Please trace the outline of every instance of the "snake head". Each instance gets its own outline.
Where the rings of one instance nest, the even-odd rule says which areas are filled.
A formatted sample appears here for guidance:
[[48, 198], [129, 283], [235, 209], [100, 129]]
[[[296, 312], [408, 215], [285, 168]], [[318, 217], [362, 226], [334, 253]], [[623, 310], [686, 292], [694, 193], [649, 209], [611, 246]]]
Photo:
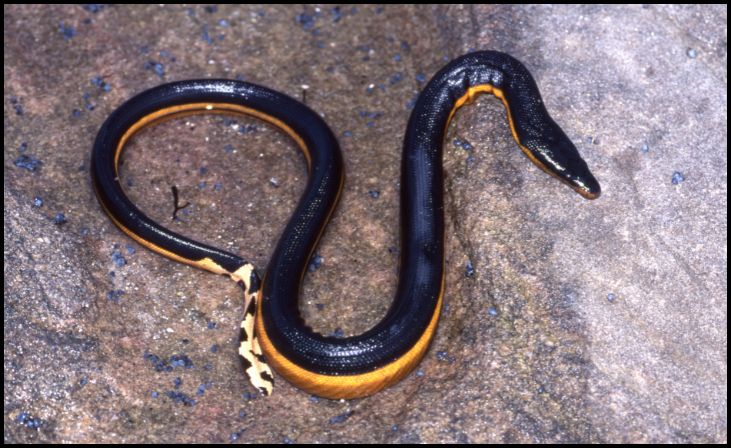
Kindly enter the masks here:
[[565, 183], [584, 197], [588, 199], [595, 199], [600, 196], [601, 188], [598, 182], [579, 153], [576, 147], [560, 128], [555, 123], [550, 132], [542, 134], [541, 138], [530, 139], [520, 144], [524, 151], [533, 162], [542, 169]]

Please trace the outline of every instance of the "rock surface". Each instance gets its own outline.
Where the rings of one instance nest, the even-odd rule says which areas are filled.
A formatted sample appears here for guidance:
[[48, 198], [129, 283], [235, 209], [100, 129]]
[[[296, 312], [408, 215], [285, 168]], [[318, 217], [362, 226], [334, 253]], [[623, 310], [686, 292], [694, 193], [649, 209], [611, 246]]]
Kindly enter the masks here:
[[[263, 443], [506, 442], [527, 443], [727, 442], [727, 71], [727, 6], [356, 6], [330, 7], [272, 6], [4, 6], [5, 82], [4, 220], [5, 330], [4, 432], [6, 442], [165, 443], [246, 441]], [[89, 154], [97, 129], [110, 112], [133, 94], [167, 81], [207, 77], [237, 78], [259, 83], [302, 99], [323, 115], [341, 142], [348, 176], [340, 204], [317, 252], [320, 258], [306, 278], [300, 307], [308, 323], [322, 333], [352, 335], [368, 329], [387, 311], [396, 283], [400, 143], [412, 104], [425, 82], [448, 60], [474, 48], [507, 51], [523, 61], [536, 77], [549, 111], [576, 144], [604, 188], [600, 200], [586, 201], [533, 166], [513, 144], [501, 102], [485, 97], [459, 112], [449, 129], [445, 149], [448, 236], [446, 305], [435, 342], [417, 371], [396, 386], [369, 398], [344, 402], [312, 398], [279, 379], [272, 397], [260, 399], [244, 381], [236, 353], [242, 295], [232, 281], [161, 258], [123, 235], [99, 208], [89, 178]], [[140, 133], [126, 149], [122, 174], [128, 194], [150, 216], [177, 231], [251, 259], [262, 271], [307, 177], [304, 161], [289, 138], [257, 120], [238, 117], [199, 116], [171, 121]], [[172, 185], [190, 205], [172, 222]]]

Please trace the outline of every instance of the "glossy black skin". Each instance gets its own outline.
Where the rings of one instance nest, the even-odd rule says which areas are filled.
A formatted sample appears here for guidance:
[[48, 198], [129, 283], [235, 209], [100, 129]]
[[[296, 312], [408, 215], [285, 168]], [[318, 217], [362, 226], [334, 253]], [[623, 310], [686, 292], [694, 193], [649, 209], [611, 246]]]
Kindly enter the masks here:
[[[264, 320], [268, 335], [278, 350], [300, 366], [317, 373], [333, 375], [358, 374], [374, 370], [393, 361], [410, 349], [424, 332], [436, 310], [443, 276], [444, 240], [442, 148], [448, 119], [457, 102], [471, 87], [490, 84], [504, 92], [516, 130], [521, 142], [544, 167], [589, 198], [598, 195], [600, 188], [573, 144], [547, 113], [534, 80], [524, 66], [511, 56], [497, 52], [484, 51], [466, 55], [451, 62], [433, 77], [420, 95], [409, 121], [403, 146], [401, 184], [401, 253], [399, 280], [396, 295], [386, 316], [375, 327], [360, 335], [347, 338], [326, 337], [313, 332], [303, 324], [298, 311], [299, 279], [307, 264], [309, 257], [295, 259], [284, 254], [309, 254], [311, 249], [304, 250], [304, 244], [325, 222], [326, 213], [317, 213], [318, 222], [306, 219], [298, 207], [281, 239], [269, 266], [264, 285]], [[301, 235], [296, 229], [312, 229], [308, 236]]]
[[[115, 172], [114, 158], [117, 145], [127, 129], [144, 117], [153, 112], [174, 106], [192, 103], [232, 103], [255, 109], [280, 120], [293, 129], [303, 140], [310, 150], [313, 167], [303, 201], [321, 200], [323, 196], [333, 203], [339, 184], [322, 179], [333, 171], [342, 176], [342, 161], [336, 140], [329, 128], [317, 114], [299, 102], [285, 95], [258, 85], [234, 80], [213, 79], [174, 82], [153, 88], [137, 95], [123, 104], [110, 115], [99, 130], [92, 152], [91, 165], [92, 179], [99, 199], [108, 212], [125, 227], [143, 239], [189, 260], [196, 261], [209, 258], [231, 273], [247, 262], [243, 258], [225, 251], [199, 243], [174, 232], [153, 221], [131, 203], [124, 193]], [[317, 193], [317, 188], [324, 189], [323, 193]]]
[[471, 88], [489, 83], [503, 92], [510, 111], [513, 126], [521, 144], [544, 169], [560, 178], [585, 197], [597, 197], [601, 189], [575, 147], [546, 111], [535, 82], [525, 67], [511, 56], [497, 52], [485, 51], [468, 54], [452, 61], [434, 76], [419, 97], [408, 124], [403, 149], [401, 189], [401, 256], [398, 288], [390, 309], [381, 322], [363, 334], [347, 338], [328, 337], [315, 333], [305, 325], [298, 311], [300, 283], [312, 253], [337, 201], [343, 177], [340, 149], [328, 126], [309, 108], [286, 96], [253, 84], [231, 81], [185, 81], [158, 87], [135, 97], [114, 113], [103, 126], [95, 145], [92, 170], [99, 195], [106, 208], [134, 232], [162, 247], [191, 259], [206, 256], [231, 266], [243, 260], [236, 256], [189, 240], [150, 221], [126, 199], [114, 178], [113, 147], [126, 128], [150, 111], [176, 104], [204, 101], [229, 102], [244, 104], [283, 121], [305, 140], [311, 159], [310, 176], [305, 191], [272, 256], [262, 286], [262, 317], [267, 335], [277, 350], [291, 361], [308, 370], [325, 375], [349, 375], [369, 372], [396, 360], [410, 349], [423, 334], [437, 310], [444, 268], [444, 238], [442, 148], [447, 122], [457, 102]]

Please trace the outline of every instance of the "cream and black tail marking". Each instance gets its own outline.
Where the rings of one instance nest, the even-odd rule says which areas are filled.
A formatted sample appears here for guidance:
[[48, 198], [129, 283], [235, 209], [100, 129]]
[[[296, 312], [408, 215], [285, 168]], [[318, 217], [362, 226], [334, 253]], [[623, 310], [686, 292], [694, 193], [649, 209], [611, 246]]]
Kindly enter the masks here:
[[262, 395], [271, 395], [273, 388], [273, 377], [272, 372], [265, 359], [255, 333], [255, 317], [257, 306], [257, 297], [260, 284], [258, 276], [250, 263], [246, 263], [229, 276], [244, 289], [244, 306], [245, 314], [241, 324], [241, 340], [239, 348], [239, 353], [242, 357], [245, 373], [252, 385], [258, 389]]

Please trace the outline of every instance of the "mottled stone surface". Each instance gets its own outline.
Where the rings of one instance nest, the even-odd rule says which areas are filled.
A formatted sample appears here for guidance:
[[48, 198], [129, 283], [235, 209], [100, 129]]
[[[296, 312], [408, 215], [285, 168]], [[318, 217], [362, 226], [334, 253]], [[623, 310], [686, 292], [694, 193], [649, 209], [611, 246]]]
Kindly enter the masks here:
[[[673, 6], [332, 7], [22, 6], [4, 8], [4, 277], [4, 430], [6, 442], [491, 442], [727, 442], [727, 7]], [[412, 103], [425, 81], [448, 60], [471, 49], [497, 49], [518, 56], [534, 74], [550, 112], [577, 145], [604, 188], [601, 199], [587, 202], [530, 164], [513, 143], [500, 101], [485, 97], [459, 112], [450, 128], [445, 150], [448, 237], [446, 305], [435, 342], [417, 371], [396, 386], [369, 398], [344, 402], [315, 399], [279, 380], [272, 397], [260, 399], [244, 381], [236, 353], [242, 294], [232, 281], [167, 260], [145, 249], [116, 229], [97, 204], [89, 178], [89, 152], [98, 127], [113, 109], [135, 93], [167, 81], [207, 77], [241, 78], [302, 98], [325, 118], [341, 142], [348, 174], [342, 200], [318, 250], [320, 266], [306, 277], [300, 310], [318, 332], [354, 335], [367, 329], [385, 314], [396, 286], [400, 144]], [[274, 129], [253, 119], [198, 116], [174, 121], [143, 131], [126, 149], [122, 174], [128, 195], [153, 218], [182, 233], [250, 258], [262, 271], [307, 177], [304, 161], [291, 141]], [[172, 222], [172, 185], [190, 205]]]

